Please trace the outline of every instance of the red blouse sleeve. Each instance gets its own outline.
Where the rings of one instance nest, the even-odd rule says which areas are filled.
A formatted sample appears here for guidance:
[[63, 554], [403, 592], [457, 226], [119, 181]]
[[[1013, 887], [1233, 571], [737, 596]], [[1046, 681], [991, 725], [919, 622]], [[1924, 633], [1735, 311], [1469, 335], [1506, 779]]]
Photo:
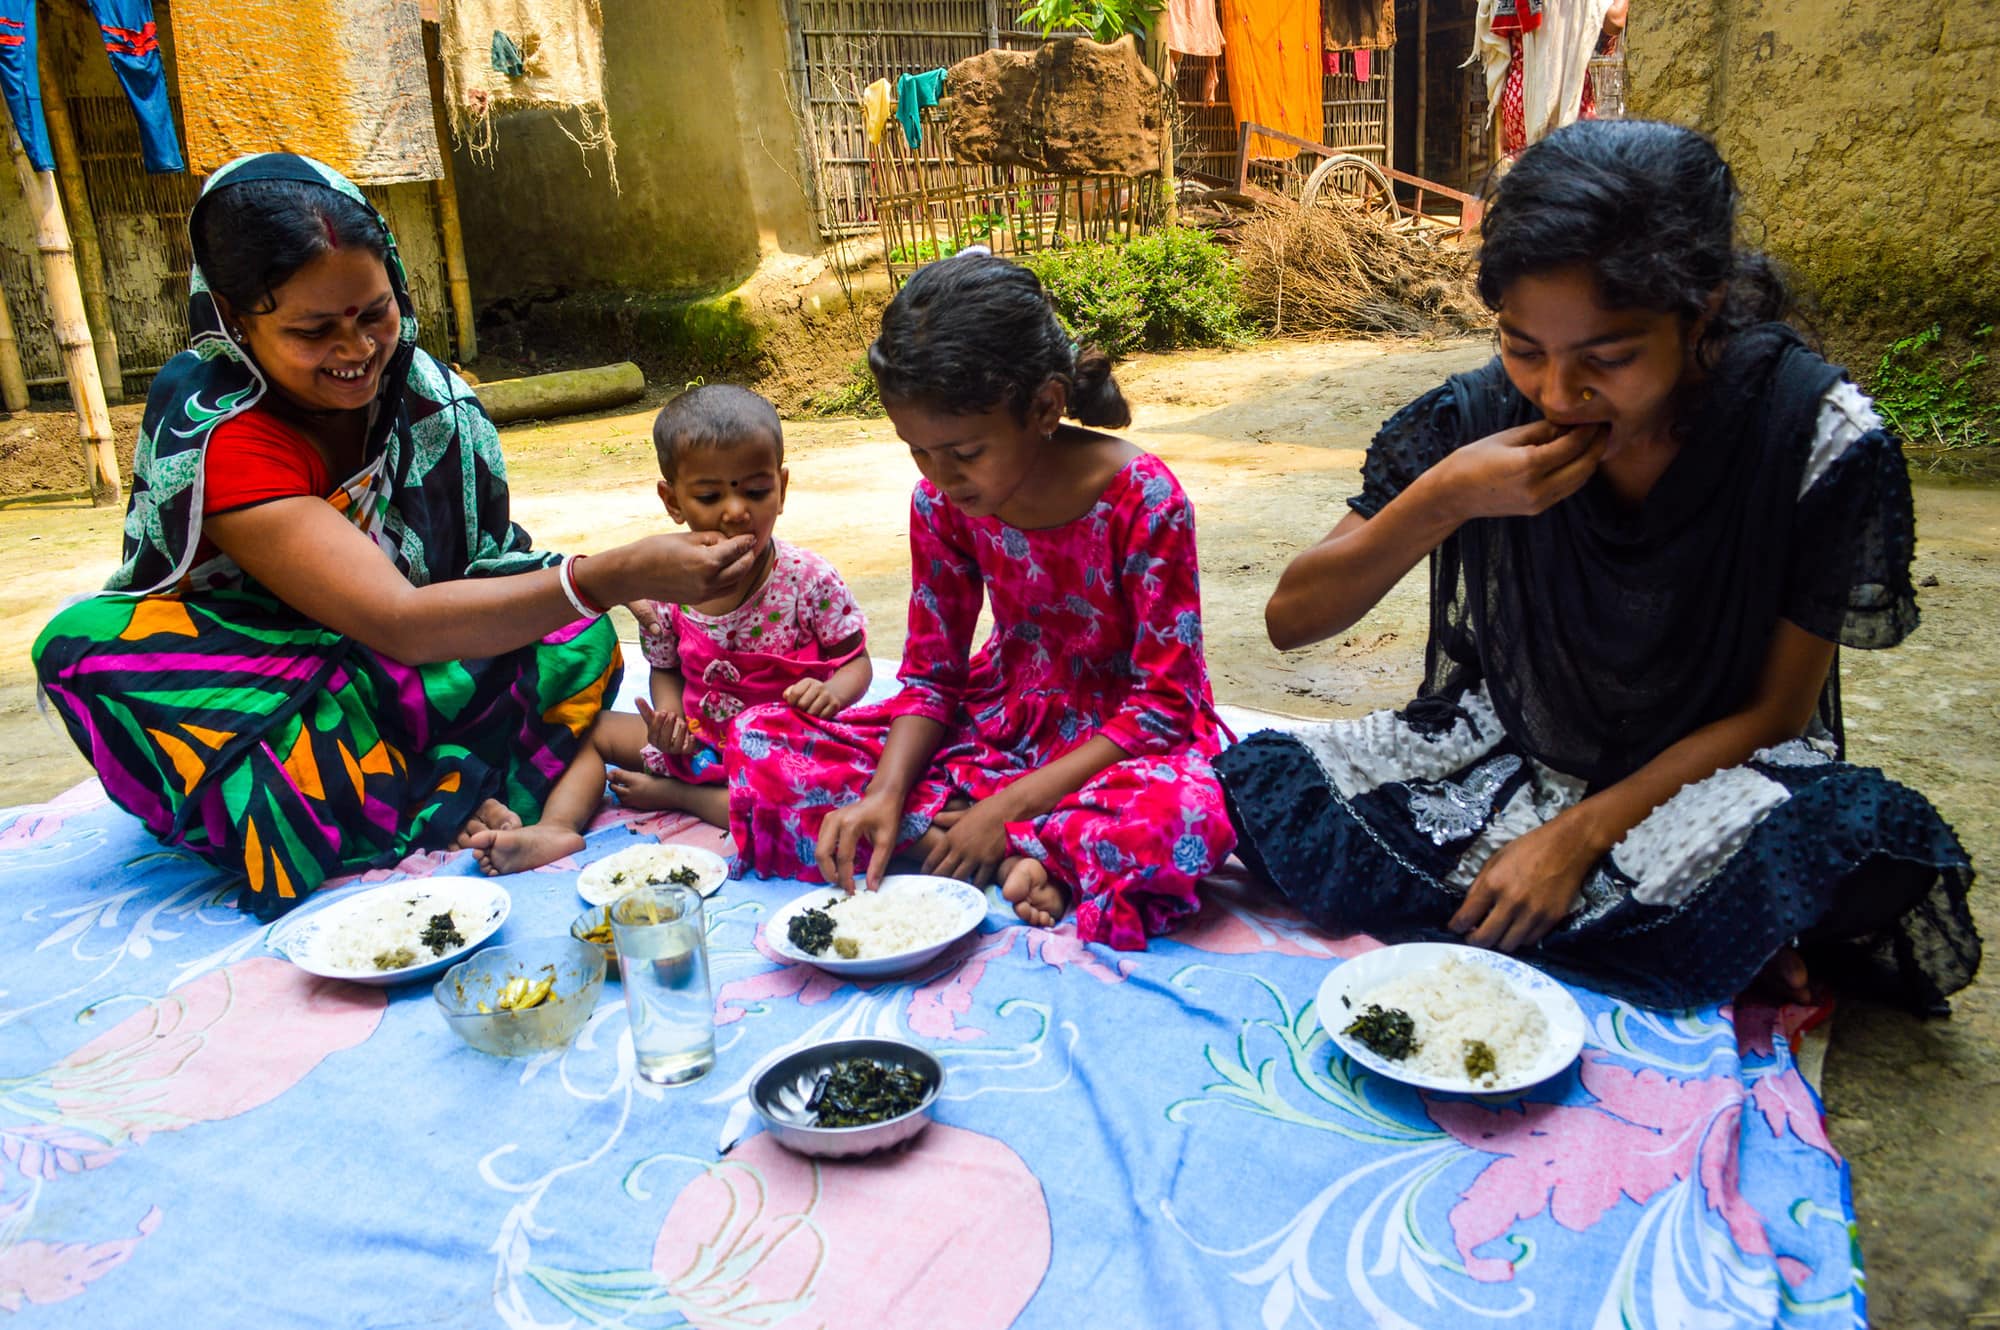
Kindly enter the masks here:
[[214, 515], [277, 499], [295, 497], [327, 498], [333, 486], [323, 458], [304, 435], [267, 413], [252, 408], [216, 426], [209, 439], [204, 460], [204, 514]]

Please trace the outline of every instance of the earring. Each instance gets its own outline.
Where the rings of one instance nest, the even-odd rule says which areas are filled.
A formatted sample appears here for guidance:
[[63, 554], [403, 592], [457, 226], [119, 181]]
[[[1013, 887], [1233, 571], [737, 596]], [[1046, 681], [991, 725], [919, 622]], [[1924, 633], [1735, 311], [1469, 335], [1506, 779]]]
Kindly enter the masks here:
[[1580, 395], [1582, 400], [1587, 402], [1592, 400], [1596, 397], [1596, 393], [1594, 389], [1587, 387], [1582, 390]]
[[236, 342], [241, 343], [244, 341], [244, 332], [239, 328], [230, 328], [230, 335]]

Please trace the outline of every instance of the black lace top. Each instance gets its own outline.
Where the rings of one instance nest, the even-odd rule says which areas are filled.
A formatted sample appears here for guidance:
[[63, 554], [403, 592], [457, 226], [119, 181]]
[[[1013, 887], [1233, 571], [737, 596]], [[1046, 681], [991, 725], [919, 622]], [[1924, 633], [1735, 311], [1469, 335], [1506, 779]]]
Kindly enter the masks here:
[[[1643, 505], [1627, 508], [1599, 481], [1535, 518], [1477, 519], [1457, 531], [1431, 556], [1432, 604], [1424, 696], [1448, 700], [1483, 680], [1508, 731], [1546, 764], [1600, 786], [1622, 778], [1692, 731], [1744, 707], [1752, 696], [1779, 616], [1836, 645], [1873, 649], [1895, 645], [1918, 624], [1910, 571], [1914, 542], [1912, 499], [1899, 443], [1864, 414], [1860, 424], [1827, 401], [1842, 376], [1777, 324], [1740, 334], [1698, 401], [1684, 413], [1686, 442]], [[1418, 398], [1387, 421], [1368, 451], [1354, 511], [1371, 517], [1421, 474], [1459, 446], [1540, 416], [1510, 383], [1497, 359]], [[1841, 734], [1836, 666], [1822, 695], [1819, 721], [1837, 744]]]

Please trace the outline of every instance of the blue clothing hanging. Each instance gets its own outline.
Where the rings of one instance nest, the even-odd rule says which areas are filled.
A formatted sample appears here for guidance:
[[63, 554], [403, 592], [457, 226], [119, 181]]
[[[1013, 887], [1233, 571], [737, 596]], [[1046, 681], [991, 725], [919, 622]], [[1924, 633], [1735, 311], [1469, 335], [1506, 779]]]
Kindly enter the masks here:
[[53, 171], [54, 161], [43, 112], [37, 64], [37, 27], [33, 0], [0, 0], [0, 90], [15, 128], [22, 139], [29, 161], [37, 171]]
[[922, 138], [921, 110], [937, 104], [942, 93], [948, 69], [939, 68], [920, 74], [907, 74], [899, 76], [897, 87], [898, 104], [895, 117], [901, 126], [908, 146], [913, 149], [921, 147]]
[[151, 0], [91, 0], [93, 12], [100, 26], [107, 54], [136, 115], [140, 132], [142, 158], [147, 171], [156, 173], [182, 171], [186, 167], [174, 125]]

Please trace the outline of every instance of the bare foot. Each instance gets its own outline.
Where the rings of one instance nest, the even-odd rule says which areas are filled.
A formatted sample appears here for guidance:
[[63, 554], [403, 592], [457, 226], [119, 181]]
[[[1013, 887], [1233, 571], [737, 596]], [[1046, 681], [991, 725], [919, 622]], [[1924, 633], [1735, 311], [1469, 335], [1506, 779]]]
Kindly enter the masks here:
[[1765, 965], [1750, 986], [1749, 992], [1777, 1001], [1810, 1004], [1816, 1000], [1811, 988], [1807, 967], [1800, 953], [1789, 945], [1781, 948]]
[[1065, 887], [1051, 878], [1041, 861], [1025, 855], [1011, 857], [1003, 862], [1001, 869], [1001, 894], [1015, 906], [1017, 915], [1031, 926], [1052, 927], [1065, 916], [1069, 902], [1069, 893]]
[[484, 831], [516, 829], [523, 825], [521, 817], [497, 799], [486, 799], [464, 825], [450, 847], [455, 850], [469, 848], [474, 836]]
[[471, 845], [478, 865], [489, 876], [516, 873], [539, 867], [585, 848], [585, 839], [574, 830], [560, 825], [539, 823], [503, 830], [487, 830], [472, 836]]
[[685, 809], [687, 805], [686, 794], [690, 787], [680, 780], [647, 772], [613, 768], [607, 772], [607, 782], [621, 806], [636, 810], [652, 811]]

